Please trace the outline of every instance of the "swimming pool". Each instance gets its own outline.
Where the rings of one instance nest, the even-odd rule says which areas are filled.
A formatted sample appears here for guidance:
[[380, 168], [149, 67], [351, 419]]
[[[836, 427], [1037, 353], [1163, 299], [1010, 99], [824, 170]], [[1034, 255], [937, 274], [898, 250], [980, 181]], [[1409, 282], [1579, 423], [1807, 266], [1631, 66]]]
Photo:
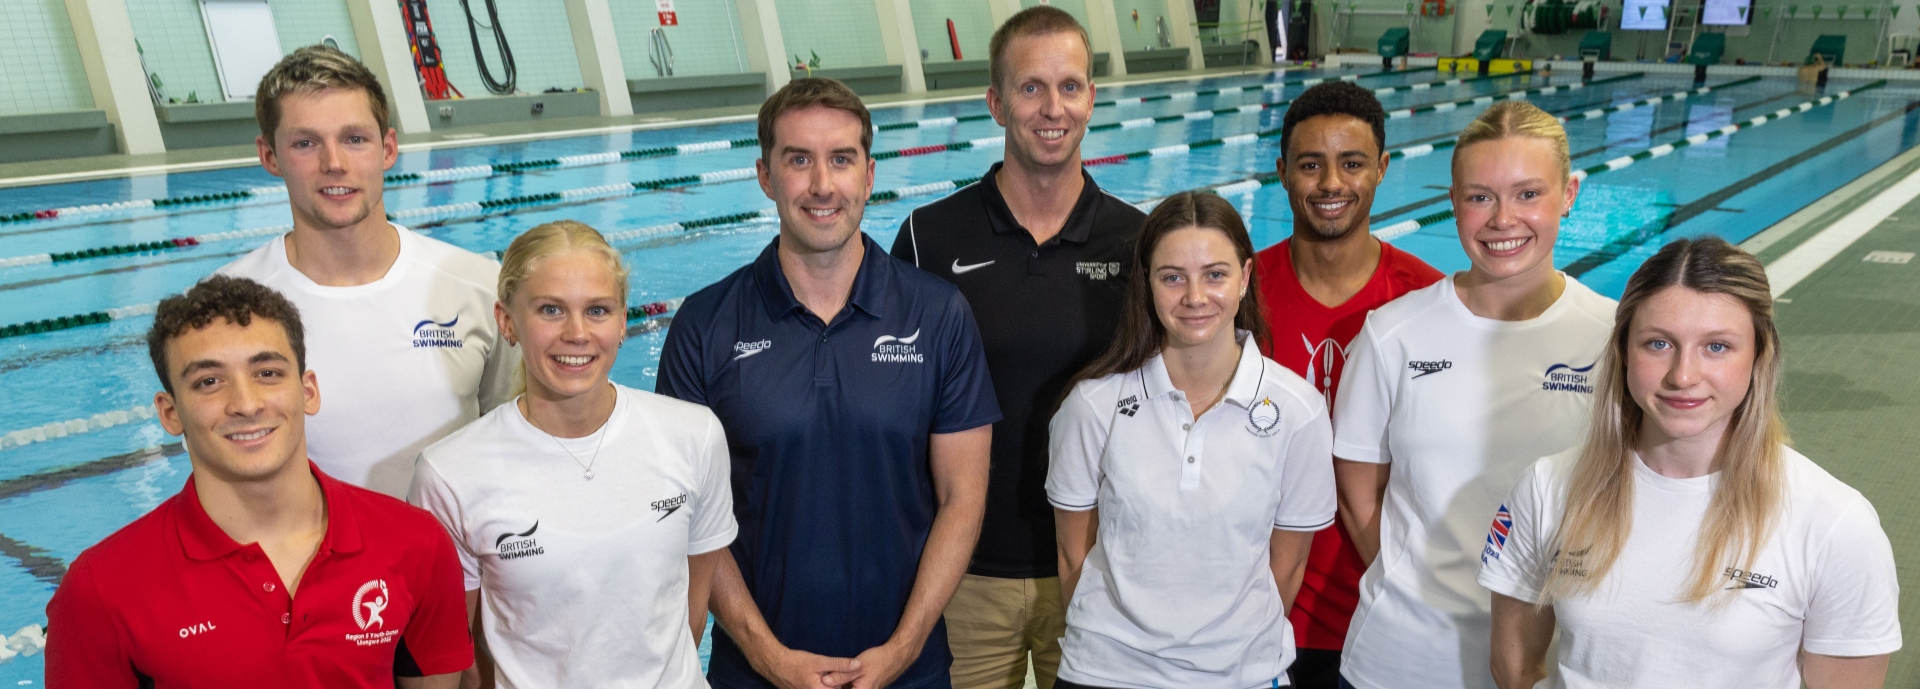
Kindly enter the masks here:
[[[44, 607], [66, 561], [178, 490], [189, 470], [176, 442], [142, 414], [157, 387], [140, 338], [148, 324], [138, 308], [184, 288], [291, 222], [285, 206], [265, 192], [255, 198], [0, 221], [0, 326], [99, 313], [106, 322], [2, 337], [0, 340], [0, 636], [44, 620]], [[1593, 116], [1589, 111], [1673, 94], [1693, 87], [1686, 75], [1604, 75], [1605, 84], [1524, 96], [1551, 112], [1573, 118], [1567, 126], [1578, 169], [1616, 160], [1617, 169], [1592, 173], [1556, 247], [1556, 262], [1604, 294], [1617, 295], [1630, 271], [1667, 238], [1715, 234], [1741, 241], [1915, 144], [1920, 88], [1837, 80], [1820, 94], [1788, 80], [1716, 78], [1713, 91]], [[749, 262], [776, 233], [772, 222], [740, 216], [772, 207], [752, 181], [734, 172], [752, 166], [757, 146], [705, 145], [754, 137], [753, 122], [731, 123], [404, 153], [392, 173], [456, 179], [432, 184], [399, 182], [387, 191], [388, 210], [416, 229], [475, 251], [498, 251], [527, 227], [563, 217], [581, 220], [615, 236], [634, 268], [631, 304], [669, 303]], [[1278, 137], [1244, 136], [1279, 128], [1283, 108], [1249, 107], [1297, 96], [1305, 79], [1368, 75], [1370, 70], [1322, 70], [1117, 87], [1099, 91], [1098, 100], [1136, 100], [1095, 110], [1094, 124], [1127, 123], [1088, 134], [1083, 148], [1102, 187], [1132, 202], [1214, 185], [1246, 214], [1257, 245], [1268, 246], [1291, 233], [1290, 211], [1281, 187], [1259, 182], [1273, 171]], [[875, 109], [875, 140], [874, 150], [908, 152], [879, 162], [875, 191], [908, 190], [908, 196], [868, 207], [863, 229], [886, 247], [909, 209], [938, 197], [946, 183], [976, 177], [1001, 156], [994, 125], [979, 100]], [[1388, 110], [1442, 105], [1388, 121], [1389, 149], [1445, 144], [1494, 97], [1578, 83], [1572, 75], [1499, 77], [1436, 85], [1451, 77], [1427, 71], [1359, 77], [1365, 87], [1398, 89], [1380, 96]], [[270, 188], [278, 180], [253, 167], [0, 190], [0, 218], [49, 209]], [[1376, 230], [1447, 209], [1448, 157], [1445, 149], [1394, 159], [1374, 204]], [[667, 315], [639, 320], [613, 376], [624, 384], [650, 390]], [[1392, 239], [1444, 271], [1466, 267], [1449, 220]], [[0, 684], [41, 681], [38, 656], [0, 662]], [[1712, 132], [1840, 92], [1850, 96], [1721, 136]], [[1699, 142], [1619, 166], [1624, 157], [1692, 136]], [[538, 166], [513, 175], [511, 163], [566, 158], [569, 166]], [[130, 245], [148, 248], [93, 256], [83, 250]], [[686, 145], [685, 151], [620, 156], [616, 153]], [[633, 190], [633, 181], [667, 180], [653, 189]], [[693, 228], [692, 219], [730, 219]]]

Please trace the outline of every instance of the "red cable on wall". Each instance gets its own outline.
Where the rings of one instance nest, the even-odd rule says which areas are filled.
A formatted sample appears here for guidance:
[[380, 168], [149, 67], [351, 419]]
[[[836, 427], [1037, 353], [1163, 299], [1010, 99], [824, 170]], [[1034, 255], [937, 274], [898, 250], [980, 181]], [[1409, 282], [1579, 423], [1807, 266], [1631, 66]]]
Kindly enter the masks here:
[[412, 54], [421, 88], [430, 100], [442, 100], [452, 98], [464, 98], [463, 94], [451, 84], [446, 75], [425, 0], [399, 0]]

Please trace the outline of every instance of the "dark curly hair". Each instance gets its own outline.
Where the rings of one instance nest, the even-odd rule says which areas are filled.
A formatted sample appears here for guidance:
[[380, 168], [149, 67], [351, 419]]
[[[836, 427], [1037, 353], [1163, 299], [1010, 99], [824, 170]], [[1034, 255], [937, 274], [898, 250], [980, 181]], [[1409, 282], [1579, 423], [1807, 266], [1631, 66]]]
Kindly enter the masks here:
[[147, 342], [152, 362], [165, 390], [170, 394], [174, 393], [165, 350], [168, 342], [191, 330], [202, 328], [219, 319], [244, 327], [255, 317], [273, 321], [283, 328], [294, 352], [296, 365], [301, 373], [305, 372], [305, 350], [303, 329], [298, 309], [279, 292], [247, 278], [215, 275], [197, 284], [183, 294], [169, 297], [159, 303], [153, 324], [147, 335]]
[[1348, 115], [1370, 125], [1380, 152], [1385, 153], [1385, 111], [1372, 91], [1350, 82], [1334, 81], [1318, 84], [1308, 89], [1292, 102], [1284, 116], [1281, 137], [1282, 159], [1287, 155], [1292, 132], [1299, 122], [1321, 115]]

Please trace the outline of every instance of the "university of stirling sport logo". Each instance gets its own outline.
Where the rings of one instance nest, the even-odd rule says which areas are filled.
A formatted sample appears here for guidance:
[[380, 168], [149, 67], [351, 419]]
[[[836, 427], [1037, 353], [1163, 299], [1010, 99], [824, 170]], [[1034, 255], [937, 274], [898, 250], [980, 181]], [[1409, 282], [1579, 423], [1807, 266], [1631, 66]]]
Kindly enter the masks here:
[[444, 323], [435, 321], [431, 318], [420, 321], [412, 330], [412, 347], [417, 348], [463, 348], [464, 342], [453, 328], [459, 320], [457, 313], [454, 318]]
[[1499, 559], [1510, 536], [1512, 525], [1512, 518], [1510, 512], [1506, 506], [1502, 503], [1495, 515], [1486, 540], [1481, 557], [1482, 564]]
[[361, 585], [351, 599], [351, 617], [361, 632], [356, 634], [346, 634], [345, 639], [360, 647], [376, 646], [392, 643], [400, 634], [404, 625], [397, 625], [393, 628], [387, 628], [382, 613], [393, 603], [388, 583], [381, 579], [374, 579]]

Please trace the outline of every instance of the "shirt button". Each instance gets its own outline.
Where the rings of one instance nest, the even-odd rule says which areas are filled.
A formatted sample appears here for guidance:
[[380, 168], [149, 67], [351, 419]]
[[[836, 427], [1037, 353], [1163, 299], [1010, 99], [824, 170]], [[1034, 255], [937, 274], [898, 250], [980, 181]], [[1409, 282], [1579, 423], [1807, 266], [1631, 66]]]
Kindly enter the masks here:
[[263, 590], [270, 593], [274, 591], [276, 587], [274, 583], [269, 582], [262, 584]]
[[1187, 463], [1191, 464], [1196, 462], [1194, 461], [1196, 461], [1195, 457], [1189, 456], [1187, 459]]
[[290, 624], [291, 617], [290, 613], [283, 613], [282, 620], [282, 624]]
[[1039, 258], [1039, 254], [1038, 250], [1033, 252], [1029, 255], [1033, 258]]
[[1183, 424], [1182, 428], [1184, 429], [1182, 430], [1190, 430], [1191, 428], [1191, 424]]

